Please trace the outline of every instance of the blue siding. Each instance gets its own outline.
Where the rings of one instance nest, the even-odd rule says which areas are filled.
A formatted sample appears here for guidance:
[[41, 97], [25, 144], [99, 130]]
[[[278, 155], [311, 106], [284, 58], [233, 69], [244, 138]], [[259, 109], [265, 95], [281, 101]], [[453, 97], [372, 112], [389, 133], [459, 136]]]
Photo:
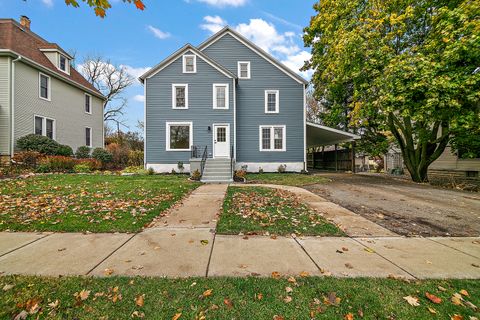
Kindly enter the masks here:
[[[304, 162], [304, 132], [303, 85], [291, 78], [272, 64], [230, 35], [226, 34], [208, 47], [203, 50], [207, 55], [236, 75], [237, 73], [237, 61], [250, 61], [251, 73], [251, 80], [239, 80], [236, 88], [237, 94], [237, 162]], [[286, 152], [279, 152], [259, 151], [259, 125], [286, 125]], [[270, 89], [279, 90], [280, 100], [279, 114], [265, 114], [264, 91]]]
[[[230, 143], [233, 144], [233, 136], [234, 132], [233, 119], [233, 79], [226, 76], [197, 56], [197, 74], [182, 74], [182, 55], [171, 64], [156, 74], [146, 80], [146, 158], [146, 162], [152, 164], [174, 164], [180, 161], [188, 164], [190, 157], [190, 151], [166, 151], [166, 122], [185, 121], [193, 121], [193, 145], [208, 146], [209, 153], [212, 153], [213, 123], [230, 123]], [[213, 109], [213, 83], [229, 83], [229, 110], [224, 110]], [[188, 110], [178, 110], [172, 109], [172, 83], [188, 84]], [[209, 125], [212, 130], [208, 131]]]

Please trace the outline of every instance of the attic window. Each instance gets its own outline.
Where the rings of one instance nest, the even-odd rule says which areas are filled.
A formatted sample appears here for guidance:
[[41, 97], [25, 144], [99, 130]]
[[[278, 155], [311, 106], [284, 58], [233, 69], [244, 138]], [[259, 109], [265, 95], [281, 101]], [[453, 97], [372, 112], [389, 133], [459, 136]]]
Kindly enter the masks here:
[[68, 73], [68, 59], [63, 55], [59, 55], [59, 69], [64, 72], [67, 73]]
[[238, 78], [241, 79], [250, 79], [250, 62], [248, 61], [239, 61], [238, 64]]
[[196, 73], [196, 56], [194, 55], [184, 55], [183, 58], [183, 73]]

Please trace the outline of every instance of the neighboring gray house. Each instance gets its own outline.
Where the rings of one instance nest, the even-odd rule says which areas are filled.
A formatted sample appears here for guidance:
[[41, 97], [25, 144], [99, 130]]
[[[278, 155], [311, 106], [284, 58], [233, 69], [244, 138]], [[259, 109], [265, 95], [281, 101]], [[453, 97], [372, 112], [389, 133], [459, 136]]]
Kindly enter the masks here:
[[80, 146], [103, 147], [103, 103], [104, 97], [77, 71], [70, 64], [72, 57], [56, 44], [48, 42], [30, 30], [30, 20], [23, 16], [19, 23], [12, 19], [0, 19], [0, 160], [7, 161], [15, 150], [15, 142], [18, 138], [33, 133], [50, 137], [62, 144], [70, 145], [74, 151]]

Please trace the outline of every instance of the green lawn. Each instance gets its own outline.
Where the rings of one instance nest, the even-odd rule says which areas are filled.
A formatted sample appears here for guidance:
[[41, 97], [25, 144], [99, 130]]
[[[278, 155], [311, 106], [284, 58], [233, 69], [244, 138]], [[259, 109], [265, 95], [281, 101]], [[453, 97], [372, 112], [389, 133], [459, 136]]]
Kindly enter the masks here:
[[[0, 278], [0, 319], [10, 319], [24, 311], [31, 314], [26, 319], [135, 319], [142, 316], [146, 319], [253, 319], [257, 320], [288, 319], [314, 319], [343, 320], [349, 312], [357, 319], [451, 319], [455, 314], [460, 315], [466, 320], [479, 316], [468, 303], [480, 305], [480, 281], [468, 280], [448, 280], [404, 282], [400, 280], [382, 279], [314, 278], [279, 279], [267, 278], [201, 278], [179, 279], [151, 278], [129, 278], [123, 277], [101, 278], [73, 277], [51, 278], [24, 276], [6, 276]], [[462, 296], [462, 305], [454, 305], [450, 298], [455, 294], [460, 294], [461, 289], [470, 296]], [[442, 299], [441, 303], [435, 304], [426, 298], [426, 291]], [[405, 301], [406, 296], [418, 297], [419, 306], [412, 306]]]
[[28, 231], [93, 232], [135, 232], [140, 230], [154, 218], [200, 184], [188, 181], [185, 175], [120, 176], [110, 175], [89, 175], [55, 174], [0, 182], [0, 230]]
[[319, 175], [313, 174], [284, 173], [248, 173], [246, 177], [247, 182], [250, 183], [279, 184], [280, 185], [301, 186], [321, 183], [325, 183], [330, 180]]
[[294, 194], [287, 191], [262, 187], [229, 187], [226, 196], [223, 207], [223, 211], [217, 225], [217, 233], [224, 234], [230, 234], [249, 233], [262, 234], [289, 235], [293, 233], [305, 235], [343, 236], [343, 232], [334, 225], [328, 222], [315, 211], [300, 201]]

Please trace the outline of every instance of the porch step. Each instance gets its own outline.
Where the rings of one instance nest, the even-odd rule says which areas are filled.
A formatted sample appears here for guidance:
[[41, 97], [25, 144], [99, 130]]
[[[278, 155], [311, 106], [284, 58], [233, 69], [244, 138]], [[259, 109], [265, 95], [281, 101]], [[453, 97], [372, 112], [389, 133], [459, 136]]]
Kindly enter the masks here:
[[224, 158], [218, 158], [214, 159], [210, 158], [206, 160], [206, 161], [201, 181], [205, 183], [228, 183], [233, 182], [231, 167], [231, 160]]

